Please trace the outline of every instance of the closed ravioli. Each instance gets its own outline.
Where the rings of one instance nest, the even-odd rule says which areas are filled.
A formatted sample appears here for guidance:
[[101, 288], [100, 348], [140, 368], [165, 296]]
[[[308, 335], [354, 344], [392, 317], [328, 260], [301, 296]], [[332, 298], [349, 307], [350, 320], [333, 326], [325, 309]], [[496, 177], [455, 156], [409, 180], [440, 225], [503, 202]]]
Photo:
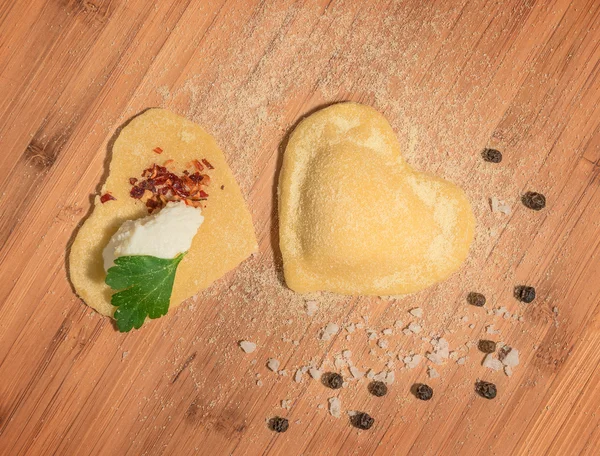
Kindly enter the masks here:
[[[209, 171], [210, 184], [207, 189], [208, 197], [202, 212], [204, 220], [193, 240], [192, 245], [177, 269], [169, 307], [174, 307], [204, 288], [236, 266], [258, 248], [250, 215], [235, 179], [231, 172], [221, 151], [213, 138], [199, 126], [167, 110], [161, 109], [150, 109], [133, 119], [120, 133], [113, 146], [109, 175], [102, 188], [101, 195], [109, 192], [115, 199], [102, 203], [97, 195], [95, 199], [95, 206], [93, 212], [80, 229], [72, 246], [69, 261], [71, 281], [78, 295], [90, 306], [102, 314], [112, 316], [115, 308], [111, 304], [112, 289], [105, 284], [106, 273], [104, 269], [102, 252], [112, 236], [124, 221], [148, 216], [147, 207], [143, 202], [130, 196], [130, 178], [140, 178], [144, 169], [173, 159], [168, 168], [179, 171], [184, 170], [193, 159], [205, 159], [215, 168]], [[156, 148], [163, 151], [158, 155]]]
[[346, 294], [385, 295], [404, 294], [417, 291], [448, 278], [466, 259], [473, 236], [475, 222], [471, 207], [463, 191], [454, 184], [437, 177], [415, 171], [403, 161], [396, 136], [386, 119], [372, 108], [354, 103], [341, 103], [320, 110], [302, 121], [291, 135], [285, 152], [279, 184], [280, 245], [283, 257], [286, 283], [292, 289], [299, 292], [323, 290]]

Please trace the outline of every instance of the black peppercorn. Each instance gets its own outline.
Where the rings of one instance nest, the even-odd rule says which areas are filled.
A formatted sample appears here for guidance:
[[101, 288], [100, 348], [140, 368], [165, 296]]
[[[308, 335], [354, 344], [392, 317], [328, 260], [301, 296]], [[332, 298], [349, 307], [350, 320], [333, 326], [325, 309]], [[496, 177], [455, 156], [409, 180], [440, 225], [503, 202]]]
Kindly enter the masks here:
[[426, 401], [431, 399], [433, 395], [433, 391], [431, 387], [425, 384], [417, 384], [414, 388], [415, 395], [418, 399]]
[[368, 414], [364, 412], [359, 412], [351, 418], [351, 423], [356, 427], [363, 430], [369, 430], [373, 425], [375, 420]]
[[477, 381], [475, 387], [476, 392], [481, 396], [487, 399], [492, 399], [496, 397], [497, 393], [497, 389], [495, 384], [489, 382], [483, 381]]
[[340, 374], [336, 373], [327, 373], [323, 375], [323, 384], [328, 387], [332, 389], [338, 389], [342, 387], [343, 383], [343, 378]]
[[286, 432], [289, 426], [289, 422], [287, 419], [280, 417], [274, 417], [269, 421], [269, 425], [270, 429], [276, 432], [281, 433]]
[[520, 301], [526, 303], [530, 303], [534, 301], [536, 297], [536, 291], [534, 287], [528, 286], [519, 286], [515, 288], [515, 297]]
[[528, 208], [533, 210], [538, 211], [542, 209], [546, 206], [546, 199], [544, 195], [536, 192], [528, 192], [523, 195], [522, 199], [522, 203]]
[[484, 353], [494, 353], [496, 350], [496, 342], [489, 340], [480, 340], [478, 344], [478, 349]]
[[386, 384], [380, 381], [374, 381], [369, 384], [368, 389], [371, 394], [377, 397], [381, 397], [387, 394], [388, 389]]
[[488, 162], [493, 163], [500, 163], [502, 160], [502, 154], [499, 150], [487, 148], [483, 150], [482, 155], [483, 159]]
[[472, 292], [468, 294], [467, 298], [467, 302], [473, 306], [482, 307], [486, 304], [486, 299], [484, 295], [480, 293], [474, 292]]

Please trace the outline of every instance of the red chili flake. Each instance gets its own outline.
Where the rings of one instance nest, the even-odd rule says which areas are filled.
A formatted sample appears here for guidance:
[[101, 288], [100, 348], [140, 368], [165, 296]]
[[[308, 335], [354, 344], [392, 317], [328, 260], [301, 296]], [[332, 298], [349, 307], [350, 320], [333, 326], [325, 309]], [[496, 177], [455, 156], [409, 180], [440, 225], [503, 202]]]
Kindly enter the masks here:
[[165, 167], [173, 161], [167, 160], [163, 166], [155, 164], [141, 172], [143, 178], [140, 182], [134, 178], [129, 179], [132, 186], [130, 193], [131, 197], [142, 200], [150, 213], [165, 206], [169, 201], [182, 201], [187, 205], [194, 207], [201, 207], [201, 203], [209, 196], [204, 190], [210, 183], [210, 176], [206, 174], [201, 174], [199, 170], [204, 170], [204, 166], [196, 159], [187, 166], [199, 169], [191, 175], [189, 171], [183, 171], [181, 175], [176, 175]]
[[136, 184], [138, 180], [138, 179], [133, 177], [129, 179], [130, 186], [131, 184], [132, 186]]
[[153, 149], [154, 152], [158, 154], [161, 154], [163, 151], [163, 149], [159, 147], [157, 147]]
[[133, 186], [130, 192], [130, 196], [135, 199], [140, 199], [143, 195], [145, 191], [144, 189], [138, 186]]
[[116, 198], [109, 193], [105, 193], [105, 194], [101, 196], [100, 200], [102, 204], [106, 203], [108, 201], [112, 200], [116, 200]]
[[209, 169], [214, 169], [214, 168], [206, 159], [202, 159], [202, 163]]
[[196, 159], [195, 158], [192, 162], [193, 166], [199, 171], [203, 171], [204, 169], [204, 168], [200, 162]]

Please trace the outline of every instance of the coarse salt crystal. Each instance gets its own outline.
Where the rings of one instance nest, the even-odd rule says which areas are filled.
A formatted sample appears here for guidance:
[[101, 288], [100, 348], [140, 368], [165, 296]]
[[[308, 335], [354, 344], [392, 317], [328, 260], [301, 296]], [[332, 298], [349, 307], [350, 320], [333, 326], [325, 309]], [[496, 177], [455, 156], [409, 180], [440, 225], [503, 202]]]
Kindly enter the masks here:
[[308, 372], [313, 379], [318, 380], [320, 379], [322, 375], [322, 371], [316, 368], [312, 367], [310, 367]]
[[493, 357], [493, 354], [487, 354], [482, 363], [482, 366], [497, 371], [501, 370], [503, 367], [502, 363], [497, 359]]
[[440, 376], [436, 369], [435, 369], [432, 367], [428, 367], [428, 374], [429, 378], [437, 378]]
[[337, 418], [341, 417], [341, 402], [339, 398], [333, 397], [328, 399], [329, 405], [329, 411], [331, 415]]
[[342, 356], [347, 359], [352, 357], [352, 352], [349, 350], [343, 350], [342, 352]]
[[321, 340], [329, 340], [339, 331], [339, 327], [337, 324], [333, 323], [328, 323], [322, 331], [321, 338]]
[[354, 333], [356, 329], [356, 325], [353, 323], [347, 326], [346, 327], [346, 331], [349, 333]]
[[464, 365], [466, 362], [467, 358], [466, 357], [462, 357], [456, 360], [457, 364], [462, 365]]
[[250, 353], [254, 352], [256, 348], [256, 344], [252, 342], [243, 340], [245, 341], [240, 341], [239, 344], [240, 348], [246, 353]]
[[384, 349], [388, 348], [388, 341], [384, 339], [379, 339], [378, 342], [378, 346], [383, 349]]
[[310, 301], [306, 301], [305, 306], [306, 304], [306, 312], [309, 317], [311, 317], [315, 315], [315, 314], [318, 310], [318, 305], [317, 301], [312, 300]]
[[385, 377], [385, 383], [389, 384], [393, 384], [395, 380], [395, 373], [392, 371], [388, 371]]
[[364, 372], [361, 371], [357, 368], [353, 366], [350, 366], [349, 370], [352, 376], [356, 379], [362, 378], [364, 376]]
[[423, 314], [423, 310], [422, 309], [417, 307], [418, 308], [414, 308], [409, 311], [410, 314], [418, 318], [422, 318]]
[[499, 359], [504, 366], [514, 367], [519, 364], [519, 353], [516, 349], [508, 347], [504, 347], [499, 353]]
[[302, 381], [302, 377], [303, 373], [301, 369], [298, 369], [295, 374], [294, 376], [294, 380], [296, 383], [300, 383]]
[[391, 328], [387, 328], [382, 331], [383, 336], [384, 335], [391, 335], [393, 334], [393, 330]]
[[280, 366], [280, 364], [279, 360], [271, 358], [267, 360], [267, 366], [271, 371], [276, 372], [277, 372]]
[[418, 324], [414, 323], [410, 323], [408, 327], [409, 330], [414, 333], [419, 333], [422, 331], [422, 327]]

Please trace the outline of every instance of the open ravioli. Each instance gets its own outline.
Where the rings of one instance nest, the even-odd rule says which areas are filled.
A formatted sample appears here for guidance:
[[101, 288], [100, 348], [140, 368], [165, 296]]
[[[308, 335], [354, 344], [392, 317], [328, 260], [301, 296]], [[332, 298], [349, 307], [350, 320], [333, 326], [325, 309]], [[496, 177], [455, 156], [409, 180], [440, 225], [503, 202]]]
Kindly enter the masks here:
[[133, 179], [140, 179], [143, 171], [154, 166], [168, 163], [169, 171], [182, 172], [192, 161], [204, 159], [213, 168], [208, 171], [210, 183], [206, 189], [208, 195], [202, 205], [203, 222], [193, 240], [191, 247], [177, 268], [170, 300], [170, 309], [203, 289], [235, 267], [258, 248], [250, 214], [233, 175], [227, 164], [224, 156], [213, 138], [199, 126], [165, 109], [149, 109], [135, 118], [123, 128], [113, 146], [109, 174], [101, 190], [101, 195], [96, 196], [94, 210], [78, 232], [71, 249], [69, 260], [70, 278], [77, 293], [88, 305], [104, 315], [112, 316], [116, 307], [110, 304], [114, 291], [105, 283], [106, 275], [103, 258], [103, 250], [113, 235], [125, 221], [138, 219], [148, 215], [148, 208], [142, 199], [136, 199], [130, 195]]
[[340, 103], [320, 110], [300, 122], [291, 135], [285, 151], [278, 188], [279, 194], [280, 245], [283, 258], [285, 279], [288, 286], [297, 292], [328, 291], [344, 294], [391, 295], [415, 292], [445, 279], [458, 269], [467, 257], [474, 232], [475, 220], [469, 201], [459, 187], [440, 178], [415, 171], [402, 159], [398, 141], [386, 118], [372, 108], [354, 103]]

